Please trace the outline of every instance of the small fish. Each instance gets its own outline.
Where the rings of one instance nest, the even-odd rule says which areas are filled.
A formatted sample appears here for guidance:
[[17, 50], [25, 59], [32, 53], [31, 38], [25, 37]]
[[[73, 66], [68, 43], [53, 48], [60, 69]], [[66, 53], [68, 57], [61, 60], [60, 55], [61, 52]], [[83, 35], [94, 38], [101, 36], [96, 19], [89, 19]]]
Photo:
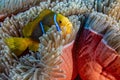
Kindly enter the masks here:
[[[70, 21], [69, 22], [68, 18], [60, 14], [54, 12], [48, 9], [43, 10], [40, 14], [39, 14], [37, 18], [30, 22], [26, 25], [24, 27], [22, 31], [24, 38], [16, 37], [5, 38], [5, 40], [4, 40], [6, 44], [7, 44], [11, 51], [12, 51], [18, 56], [20, 56], [27, 48], [31, 50], [36, 52], [38, 49], [39, 45], [40, 41], [39, 43], [39, 37], [46, 33], [51, 26], [51, 25], [55, 25], [57, 30], [57, 31], [61, 31], [62, 29], [62, 32], [66, 34], [70, 34], [72, 29], [72, 25]], [[66, 28], [66, 31], [63, 30], [63, 28]]]

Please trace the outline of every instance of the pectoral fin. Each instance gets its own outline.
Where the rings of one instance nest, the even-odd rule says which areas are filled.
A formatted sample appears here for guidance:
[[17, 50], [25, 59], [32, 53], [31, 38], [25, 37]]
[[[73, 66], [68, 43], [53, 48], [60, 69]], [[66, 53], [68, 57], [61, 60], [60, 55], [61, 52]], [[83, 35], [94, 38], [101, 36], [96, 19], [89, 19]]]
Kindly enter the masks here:
[[35, 41], [32, 40], [31, 43], [28, 48], [33, 51], [35, 52], [38, 51], [39, 46], [39, 42]]

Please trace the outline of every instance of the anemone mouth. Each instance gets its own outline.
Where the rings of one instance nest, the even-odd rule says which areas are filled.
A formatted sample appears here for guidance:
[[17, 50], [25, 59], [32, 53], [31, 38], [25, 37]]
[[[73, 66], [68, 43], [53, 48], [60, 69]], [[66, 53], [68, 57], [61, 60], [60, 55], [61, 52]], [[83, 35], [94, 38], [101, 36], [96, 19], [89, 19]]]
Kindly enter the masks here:
[[[22, 12], [16, 15], [14, 15], [10, 18], [6, 18], [1, 24], [0, 33], [1, 41], [0, 39], [1, 49], [1, 56], [0, 54], [1, 59], [0, 59], [2, 67], [6, 67], [6, 69], [1, 70], [0, 79], [12, 79], [10, 80], [16, 79], [20, 79], [24, 80], [28, 79], [35, 80], [47, 80], [59, 78], [63, 78], [66, 76], [63, 71], [59, 68], [59, 66], [62, 62], [60, 58], [58, 57], [61, 55], [63, 47], [68, 45], [75, 39], [76, 35], [77, 32], [79, 28], [81, 29], [80, 25], [83, 26], [82, 22], [86, 22], [85, 16], [88, 16], [88, 15], [84, 13], [90, 14], [89, 16], [87, 21], [85, 25], [85, 27], [103, 36], [104, 36], [104, 40], [110, 47], [114, 49], [120, 54], [119, 39], [117, 36], [119, 36], [119, 20], [118, 16], [119, 12], [118, 8], [115, 7], [116, 14], [112, 14], [111, 12], [113, 12], [111, 6], [110, 2], [111, 3], [115, 2], [111, 0], [111, 2], [107, 1], [108, 2], [102, 1], [100, 3], [96, 0], [94, 1], [90, 1], [88, 0], [88, 2], [80, 1], [74, 0], [76, 1], [70, 0], [71, 1], [64, 0], [66, 1], [60, 1], [52, 2], [48, 0], [49, 1], [44, 1], [40, 2], [40, 0], [38, 0], [33, 4], [31, 6], [37, 5], [39, 6], [32, 7], [28, 10], [24, 12]], [[47, 8], [48, 8], [56, 12], [61, 13], [69, 18], [69, 19], [73, 25], [72, 33], [65, 36], [64, 37], [62, 32], [57, 32], [54, 25], [50, 28], [50, 29], [46, 34], [39, 38], [41, 43], [40, 42], [39, 50], [36, 54], [30, 51], [29, 54], [23, 56], [19, 58], [11, 52], [4, 42], [3, 39], [6, 37], [23, 37], [22, 33], [22, 29], [24, 25], [25, 25], [30, 21], [34, 20], [41, 11]], [[5, 15], [5, 16], [15, 12], [13, 11], [8, 11], [11, 12]], [[22, 8], [16, 8], [16, 10], [22, 11]], [[90, 13], [94, 10], [93, 9], [98, 12], [94, 12], [91, 14]], [[41, 3], [40, 4], [36, 4], [37, 1]], [[108, 14], [107, 15], [103, 15], [102, 13]], [[114, 40], [112, 41], [113, 38], [115, 38], [115, 42]], [[112, 24], [108, 23], [110, 22], [114, 23]], [[115, 19], [110, 19], [112, 17]], [[111, 17], [106, 16], [110, 15]], [[5, 11], [2, 13], [6, 13]], [[103, 12], [101, 13], [97, 13], [99, 12]], [[111, 11], [108, 13], [106, 12]], [[94, 4], [91, 3], [94, 2]], [[29, 1], [28, 4], [29, 6]], [[113, 36], [112, 38], [110, 37]]]

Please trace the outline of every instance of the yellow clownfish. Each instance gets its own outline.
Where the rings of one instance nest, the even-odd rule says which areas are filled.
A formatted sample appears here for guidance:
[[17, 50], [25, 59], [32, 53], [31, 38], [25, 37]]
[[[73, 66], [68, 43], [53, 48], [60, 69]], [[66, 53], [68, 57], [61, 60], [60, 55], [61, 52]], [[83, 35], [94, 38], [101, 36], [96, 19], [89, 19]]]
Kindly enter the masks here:
[[[44, 10], [39, 14], [37, 18], [36, 18], [32, 21], [28, 23], [28, 24], [23, 27], [22, 31], [24, 38], [16, 37], [5, 38], [4, 40], [6, 44], [7, 44], [11, 51], [15, 53], [18, 56], [20, 56], [27, 48], [31, 50], [36, 52], [38, 49], [40, 41], [39, 43], [39, 37], [43, 35], [51, 26], [52, 25], [56, 25], [56, 27], [57, 31], [61, 31], [66, 34], [70, 34], [72, 29], [72, 25], [70, 21], [69, 22], [68, 18], [60, 14], [54, 12], [48, 9], [46, 9]], [[64, 28], [62, 27], [66, 27], [66, 31], [65, 31], [61, 30]]]

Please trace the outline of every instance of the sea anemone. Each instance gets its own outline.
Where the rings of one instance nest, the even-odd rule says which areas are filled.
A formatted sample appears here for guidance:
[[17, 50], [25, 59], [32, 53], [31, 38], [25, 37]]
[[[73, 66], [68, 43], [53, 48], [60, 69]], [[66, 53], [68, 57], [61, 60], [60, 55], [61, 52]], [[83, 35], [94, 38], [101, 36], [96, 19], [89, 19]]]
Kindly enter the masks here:
[[[112, 18], [107, 16], [107, 15], [101, 13], [93, 12], [87, 16], [86, 21], [82, 30], [83, 31], [78, 32], [78, 37], [77, 35], [76, 40], [74, 48], [74, 54], [77, 53], [76, 56], [77, 64], [78, 68], [78, 72], [83, 80], [102, 80], [106, 79], [115, 80], [119, 80], [119, 67], [117, 66], [120, 64], [116, 62], [118, 61], [119, 63], [119, 53], [120, 48], [119, 37], [120, 32], [119, 31], [119, 27], [117, 21], [113, 20]], [[117, 73], [116, 71], [117, 69]]]
[[[0, 11], [0, 20], [4, 20], [1, 22], [0, 33], [0, 42], [1, 46], [0, 47], [0, 79], [5, 80], [57, 80], [74, 80], [78, 74], [82, 80], [119, 80], [120, 78], [119, 62], [120, 44], [120, 36], [119, 38], [120, 32], [119, 33], [120, 27], [120, 1], [118, 0], [83, 0], [53, 0], [55, 1], [49, 0], [32, 0], [28, 1], [24, 0], [16, 1], [18, 0], [1, 0], [0, 3], [1, 4]], [[22, 31], [23, 27], [31, 21], [33, 21], [41, 12], [41, 11], [45, 9], [50, 9], [55, 12], [63, 14], [65, 16], [67, 16], [73, 25], [73, 29], [71, 33], [64, 36], [62, 31], [60, 32], [56, 31], [55, 26], [56, 25], [52, 25], [48, 32], [39, 38], [40, 42], [38, 52], [34, 52], [30, 51], [30, 50], [23, 55], [19, 57], [14, 54], [8, 47], [4, 41], [5, 37], [23, 37]]]

